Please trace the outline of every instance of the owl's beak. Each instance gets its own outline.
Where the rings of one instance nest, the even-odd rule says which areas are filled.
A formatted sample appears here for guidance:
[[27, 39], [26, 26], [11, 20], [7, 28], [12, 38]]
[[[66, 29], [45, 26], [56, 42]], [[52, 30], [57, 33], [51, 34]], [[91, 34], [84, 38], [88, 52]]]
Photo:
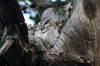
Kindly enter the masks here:
[[45, 29], [44, 28], [42, 24], [41, 26], [41, 30]]

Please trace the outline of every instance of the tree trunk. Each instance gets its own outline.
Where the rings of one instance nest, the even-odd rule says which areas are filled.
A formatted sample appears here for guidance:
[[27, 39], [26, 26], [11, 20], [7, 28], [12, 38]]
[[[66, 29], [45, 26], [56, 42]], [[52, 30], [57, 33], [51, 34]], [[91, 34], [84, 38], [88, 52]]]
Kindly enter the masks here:
[[[9, 0], [7, 3], [6, 0], [1, 0], [0, 5], [0, 44], [0, 56], [1, 54], [0, 61], [0, 65], [3, 66], [30, 66], [32, 63], [33, 61], [33, 66], [100, 66], [99, 59], [100, 61], [99, 54], [99, 44], [100, 44], [99, 40], [100, 34], [99, 35], [100, 29], [99, 28], [100, 22], [99, 24], [100, 9], [99, 5], [100, 1], [98, 0], [72, 0], [72, 5], [73, 7], [71, 11], [71, 15], [69, 19], [66, 22], [66, 23], [62, 29], [58, 40], [52, 48], [47, 49], [46, 45], [45, 47], [41, 39], [32, 35], [29, 35], [29, 40], [28, 37], [28, 30], [23, 18], [21, 11], [20, 11], [18, 3], [17, 4], [16, 0]], [[35, 51], [34, 50], [35, 48]], [[35, 53], [35, 56], [34, 54]]]
[[[99, 17], [100, 13], [99, 12], [100, 10], [99, 5], [100, 1], [96, 0], [72, 0], [73, 8], [72, 7], [72, 12], [71, 16], [66, 23], [63, 28], [57, 43], [56, 43], [54, 47], [49, 50], [50, 51], [49, 53], [47, 49], [47, 52], [42, 56], [44, 56], [48, 63], [48, 66], [50, 65], [51, 66], [67, 66], [65, 65], [72, 66], [98, 66], [100, 65], [99, 60], [99, 35], [100, 37], [99, 32], [100, 32], [99, 27]], [[41, 66], [43, 66], [42, 64]], [[44, 49], [45, 51], [45, 48]]]
[[22, 14], [18, 3], [17, 0], [8, 0], [10, 1], [5, 0], [1, 0], [0, 3], [0, 66], [30, 66], [32, 63], [32, 56], [34, 56], [33, 51], [35, 49], [32, 49], [29, 43], [28, 34], [28, 30], [26, 25], [24, 21], [23, 15]]

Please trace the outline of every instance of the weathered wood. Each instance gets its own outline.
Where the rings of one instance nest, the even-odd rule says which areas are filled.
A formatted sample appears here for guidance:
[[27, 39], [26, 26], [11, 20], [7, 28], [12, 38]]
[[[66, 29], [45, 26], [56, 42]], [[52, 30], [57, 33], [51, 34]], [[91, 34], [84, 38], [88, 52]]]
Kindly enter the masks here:
[[[12, 16], [16, 16], [16, 15], [11, 15], [9, 14], [14, 14], [16, 10], [15, 9], [13, 13], [13, 9], [14, 7], [12, 5], [12, 9], [10, 11], [9, 5], [8, 7], [3, 9], [3, 7], [5, 7], [8, 5], [3, 3], [5, 3], [4, 1], [6, 0], [1, 0], [2, 2], [0, 3], [1, 7], [0, 12], [1, 16], [0, 21], [1, 24], [0, 25], [5, 25], [2, 27], [11, 26], [7, 31], [8, 32], [4, 31], [4, 28], [2, 28], [4, 33], [5, 32], [7, 33], [1, 34], [0, 35], [3, 35], [4, 35], [3, 40], [4, 38], [3, 44], [1, 48], [3, 50], [2, 48], [4, 48], [9, 45], [10, 48], [4, 53], [2, 55], [0, 59], [0, 65], [3, 66], [9, 65], [10, 66], [30, 66], [32, 62], [32, 57], [34, 66], [38, 63], [38, 65], [43, 66], [100, 66], [99, 59], [100, 61], [100, 51], [99, 47], [100, 41], [99, 42], [100, 34], [100, 26], [99, 28], [100, 22], [99, 18], [100, 14], [100, 9], [99, 5], [100, 1], [96, 0], [72, 0], [72, 4], [71, 5], [73, 6], [71, 10], [70, 15], [71, 15], [66, 23], [62, 29], [62, 30], [58, 39], [54, 44], [55, 45], [51, 48], [47, 49], [47, 47], [45, 46], [40, 38], [36, 38], [30, 35], [29, 34], [29, 39], [28, 41], [28, 36], [26, 24], [23, 22], [24, 23], [19, 23], [22, 21], [19, 20], [23, 20], [23, 18], [21, 19], [14, 18], [15, 21], [16, 22], [20, 22], [18, 23], [12, 23], [15, 22], [12, 20], [11, 19], [13, 18]], [[9, 41], [5, 38], [10, 35], [16, 35], [18, 36], [16, 40], [12, 41], [12, 38], [10, 43]], [[11, 3], [10, 4], [16, 0], [10, 0], [8, 3]], [[18, 10], [19, 14], [23, 17], [20, 11], [21, 10]], [[3, 15], [1, 11], [2, 11], [7, 14], [7, 15]], [[35, 56], [33, 53], [35, 48]], [[10, 17], [8, 18], [8, 14]], [[10, 23], [10, 20], [12, 21]], [[11, 42], [12, 42], [14, 43], [12, 44]], [[17, 7], [18, 3], [16, 6]], [[7, 19], [8, 21], [5, 20]], [[5, 24], [8, 23], [7, 25]], [[30, 39], [30, 44], [29, 42]], [[49, 44], [48, 42], [47, 44]], [[17, 16], [18, 17], [18, 14]], [[26, 29], [23, 29], [24, 28]], [[0, 36], [1, 37], [3, 36]], [[14, 56], [11, 56], [12, 55]]]
[[4, 54], [4, 52], [6, 52], [12, 44], [13, 44], [14, 40], [8, 38], [0, 49], [0, 55]]
[[[0, 3], [0, 13], [1, 17], [0, 15], [0, 20], [3, 26], [8, 25], [15, 24], [19, 24], [24, 22], [24, 20], [23, 16], [21, 12], [20, 6], [18, 4], [17, 0], [8, 0], [10, 1], [5, 0], [1, 0]], [[15, 14], [15, 12], [16, 12], [16, 13]]]
[[[66, 65], [71, 66], [77, 66], [82, 63], [81, 62], [80, 59], [84, 59], [84, 61], [83, 65], [87, 64], [97, 66], [99, 66], [99, 31], [100, 33], [99, 28], [100, 30], [99, 23], [99, 17], [100, 13], [99, 12], [100, 10], [99, 5], [100, 1], [94, 0], [96, 1], [92, 0], [73, 0], [72, 4], [73, 8], [72, 9], [71, 16], [64, 26], [59, 38], [58, 41], [54, 47], [49, 50], [50, 51], [46, 57], [46, 59], [51, 60], [54, 64], [55, 66], [57, 61], [59, 61], [60, 62], [66, 60]], [[58, 64], [57, 66], [59, 66]]]
[[29, 42], [28, 37], [28, 33], [27, 29], [28, 30], [26, 25], [24, 21], [24, 18], [22, 14], [21, 10], [17, 1], [18, 0], [1, 0], [0, 3], [0, 66], [31, 66], [32, 62], [32, 59], [34, 55], [34, 48], [32, 48]]

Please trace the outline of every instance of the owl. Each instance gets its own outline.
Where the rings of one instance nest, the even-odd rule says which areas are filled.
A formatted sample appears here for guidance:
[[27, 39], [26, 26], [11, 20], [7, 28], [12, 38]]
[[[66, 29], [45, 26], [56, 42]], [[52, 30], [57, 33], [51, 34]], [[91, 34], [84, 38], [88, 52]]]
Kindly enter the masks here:
[[59, 33], [58, 28], [56, 23], [58, 22], [58, 17], [54, 12], [52, 8], [48, 8], [43, 14], [41, 19], [42, 25], [42, 29], [38, 29], [35, 33], [35, 36], [38, 37], [43, 41], [45, 47], [46, 45], [47, 49], [49, 49], [53, 47], [56, 43], [59, 37]]

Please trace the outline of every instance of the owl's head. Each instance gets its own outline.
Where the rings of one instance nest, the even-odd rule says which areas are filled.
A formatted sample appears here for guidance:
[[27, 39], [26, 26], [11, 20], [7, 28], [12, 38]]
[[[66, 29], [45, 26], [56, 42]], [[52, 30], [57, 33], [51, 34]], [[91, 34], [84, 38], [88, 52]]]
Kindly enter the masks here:
[[42, 16], [41, 20], [40, 24], [41, 22], [42, 29], [52, 26], [56, 26], [57, 21], [58, 23], [59, 18], [58, 17], [54, 12], [52, 8], [47, 8], [49, 9], [45, 10]]

